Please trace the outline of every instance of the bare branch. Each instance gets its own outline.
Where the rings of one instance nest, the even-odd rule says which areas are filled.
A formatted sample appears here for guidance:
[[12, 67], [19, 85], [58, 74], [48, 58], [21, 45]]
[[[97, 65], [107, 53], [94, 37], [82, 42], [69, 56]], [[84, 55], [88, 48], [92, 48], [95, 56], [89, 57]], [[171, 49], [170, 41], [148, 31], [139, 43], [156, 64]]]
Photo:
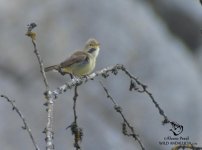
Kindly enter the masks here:
[[[101, 81], [100, 83], [104, 90], [107, 96], [107, 98], [108, 98], [112, 101], [114, 105], [114, 109], [120, 114], [123, 120], [122, 129], [123, 134], [127, 136], [132, 137], [137, 141], [140, 146], [142, 150], [146, 150], [145, 149], [141, 141], [138, 136], [135, 132], [134, 129], [127, 120], [122, 111], [121, 105], [120, 107], [117, 103], [109, 93], [107, 89], [102, 83]], [[128, 133], [127, 128], [128, 126], [128, 130], [129, 128], [131, 133]]]
[[[132, 91], [133, 88], [135, 91], [139, 91], [138, 92], [147, 94], [152, 101], [155, 106], [158, 110], [160, 115], [163, 116], [164, 120], [161, 122], [164, 124], [170, 123], [171, 122], [165, 114], [163, 110], [162, 108], [161, 110], [161, 108], [157, 102], [154, 98], [152, 94], [147, 90], [147, 85], [144, 84], [139, 81], [138, 78], [135, 77], [130, 73], [129, 72], [123, 65], [121, 68], [121, 69], [129, 78], [130, 76], [131, 82], [130, 89], [128, 90]], [[141, 89], [138, 87], [139, 86], [141, 87]], [[138, 86], [136, 86], [137, 84]]]
[[77, 90], [78, 86], [76, 85], [75, 87], [73, 100], [74, 102], [73, 106], [74, 116], [74, 122], [77, 123], [77, 120], [78, 116], [77, 118], [76, 107], [76, 102], [78, 95], [78, 91]]
[[26, 120], [21, 112], [17, 107], [15, 104], [15, 101], [11, 100], [5, 95], [1, 95], [1, 97], [5, 98], [12, 106], [12, 110], [16, 111], [16, 112], [21, 119], [22, 119], [24, 126], [21, 128], [27, 131], [35, 148], [36, 150], [40, 150], [32, 134], [30, 127], [29, 127], [27, 122], [26, 121]]
[[44, 104], [47, 105], [47, 114], [48, 114], [47, 118], [47, 122], [44, 132], [46, 135], [45, 142], [46, 140], [46, 150], [52, 150], [54, 149], [53, 138], [54, 137], [53, 124], [54, 121], [53, 116], [54, 105], [53, 98], [51, 95], [53, 94], [51, 94], [52, 92], [50, 91], [48, 91], [44, 93], [45, 96], [47, 100], [47, 103]]
[[39, 54], [39, 52], [37, 48], [35, 40], [36, 38], [36, 33], [32, 32], [32, 31], [37, 25], [35, 23], [31, 23], [26, 26], [28, 27], [27, 30], [28, 28], [26, 35], [30, 37], [32, 41], [32, 43], [34, 47], [34, 52], [38, 60], [40, 67], [40, 71], [42, 75], [44, 83], [46, 87], [46, 90], [50, 89], [49, 88], [48, 82], [45, 74], [43, 62]]
[[73, 104], [74, 120], [72, 124], [65, 129], [71, 128], [72, 134], [73, 136], [74, 134], [74, 146], [76, 149], [77, 150], [81, 149], [79, 142], [83, 141], [82, 140], [83, 135], [83, 131], [82, 128], [79, 127], [77, 122], [78, 116], [77, 118], [76, 103], [78, 95], [78, 91], [77, 90], [79, 85], [76, 85], [74, 91], [74, 95], [73, 99], [74, 103]]
[[28, 26], [26, 35], [30, 37], [32, 41], [32, 43], [34, 47], [34, 52], [36, 56], [40, 66], [40, 71], [42, 75], [44, 83], [46, 87], [46, 93], [45, 91], [44, 95], [47, 100], [47, 104], [46, 102], [48, 116], [47, 119], [47, 123], [46, 127], [44, 131], [46, 135], [45, 142], [46, 140], [46, 150], [50, 150], [54, 149], [53, 140], [53, 114], [54, 104], [53, 100], [52, 93], [49, 89], [49, 87], [48, 83], [44, 69], [43, 61], [42, 60], [39, 54], [39, 52], [37, 48], [35, 40], [36, 38], [36, 33], [32, 32], [32, 31], [37, 25], [34, 23], [30, 23]]

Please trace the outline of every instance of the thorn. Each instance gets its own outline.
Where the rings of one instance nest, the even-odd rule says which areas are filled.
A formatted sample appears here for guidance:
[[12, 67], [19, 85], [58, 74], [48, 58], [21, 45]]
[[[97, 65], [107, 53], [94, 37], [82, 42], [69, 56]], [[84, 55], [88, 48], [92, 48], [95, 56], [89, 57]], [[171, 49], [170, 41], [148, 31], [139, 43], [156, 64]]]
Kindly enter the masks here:
[[28, 129], [25, 127], [27, 126], [25, 126], [20, 127], [24, 130]]
[[163, 120], [162, 123], [164, 125], [168, 123], [170, 123], [170, 122], [167, 118]]
[[45, 127], [44, 130], [41, 132], [45, 134], [47, 130], [46, 129]]
[[122, 133], [125, 135], [127, 135], [127, 131], [126, 124], [124, 121], [122, 124]]
[[115, 69], [112, 69], [112, 73], [115, 75], [119, 74], [118, 73], [118, 72], [117, 68], [113, 68]]
[[66, 130], [72, 127], [72, 124], [68, 126], [67, 125]]
[[102, 72], [102, 76], [105, 78], [106, 78], [110, 75], [106, 73], [108, 72], [104, 72], [103, 74]]
[[142, 85], [144, 92], [147, 88], [147, 85], [142, 84]]
[[118, 112], [122, 112], [122, 108], [120, 106], [116, 105], [115, 104], [114, 109]]
[[129, 91], [133, 91], [131, 90], [134, 89], [135, 85], [135, 81], [134, 83], [132, 79], [130, 83]]
[[42, 105], [47, 106], [48, 106], [48, 102], [46, 102]]
[[16, 109], [14, 105], [12, 108], [13, 111]]

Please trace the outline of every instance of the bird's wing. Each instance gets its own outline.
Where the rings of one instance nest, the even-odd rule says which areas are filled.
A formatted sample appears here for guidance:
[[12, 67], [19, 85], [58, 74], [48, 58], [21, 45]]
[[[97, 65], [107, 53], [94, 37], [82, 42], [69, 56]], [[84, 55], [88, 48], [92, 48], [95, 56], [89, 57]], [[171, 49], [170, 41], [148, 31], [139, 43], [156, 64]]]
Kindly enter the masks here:
[[73, 53], [70, 57], [60, 64], [61, 67], [63, 68], [68, 67], [76, 63], [80, 63], [86, 60], [88, 60], [88, 56], [86, 52], [80, 51], [76, 51], [78, 52]]

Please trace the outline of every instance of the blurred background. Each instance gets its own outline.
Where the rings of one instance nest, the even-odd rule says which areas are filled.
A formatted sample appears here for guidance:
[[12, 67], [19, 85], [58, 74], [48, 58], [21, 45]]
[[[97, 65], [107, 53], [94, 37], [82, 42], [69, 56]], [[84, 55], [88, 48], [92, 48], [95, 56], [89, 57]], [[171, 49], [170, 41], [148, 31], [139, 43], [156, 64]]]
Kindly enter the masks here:
[[[189, 141], [202, 147], [202, 108], [202, 79], [201, 75], [202, 67], [202, 36], [201, 32], [202, 26], [202, 6], [198, 0], [120, 0], [113, 1], [105, 0], [100, 1], [96, 0], [37, 0], [33, 1], [21, 0], [0, 0], [0, 52], [0, 92], [15, 100], [17, 105], [24, 115], [32, 130], [33, 134], [41, 149], [45, 148], [44, 136], [42, 132], [46, 124], [47, 114], [43, 105], [44, 101], [43, 93], [45, 88], [39, 69], [37, 59], [33, 52], [33, 47], [29, 38], [25, 36], [27, 23], [34, 22], [38, 25], [34, 30], [37, 34], [37, 45], [45, 66], [56, 64], [64, 60], [75, 50], [83, 48], [85, 42], [92, 37], [98, 39], [101, 44], [101, 49], [95, 71], [118, 63], [125, 65], [132, 74], [139, 78], [142, 83], [148, 85], [148, 89], [153, 95], [170, 120], [175, 121], [184, 126], [184, 132], [177, 137], [189, 137]], [[83, 129], [84, 135], [81, 147], [85, 150], [123, 150], [140, 149], [139, 145], [132, 139], [124, 136], [121, 132], [122, 119], [115, 111], [111, 102], [107, 99], [103, 90], [99, 83], [99, 79], [108, 88], [111, 94], [122, 107], [124, 113], [129, 121], [134, 127], [136, 132], [147, 150], [170, 150], [173, 145], [160, 145], [159, 142], [163, 141], [166, 136], [174, 137], [170, 125], [161, 126], [162, 118], [149, 98], [144, 94], [128, 91], [130, 81], [122, 72], [115, 76], [111, 76], [107, 79], [99, 78], [79, 87], [79, 94], [77, 106], [78, 110], [78, 123]], [[27, 132], [21, 129], [22, 122], [15, 112], [11, 111], [11, 105], [2, 99], [0, 103], [0, 149], [11, 150], [34, 149]], [[64, 129], [73, 122], [72, 103], [73, 89], [60, 96], [55, 104], [54, 119], [54, 127], [55, 131], [54, 138], [55, 149], [64, 150], [73, 149], [73, 137], [70, 130]], [[62, 76], [57, 73], [51, 72], [46, 74], [52, 90], [56, 88], [69, 80], [69, 76]]]

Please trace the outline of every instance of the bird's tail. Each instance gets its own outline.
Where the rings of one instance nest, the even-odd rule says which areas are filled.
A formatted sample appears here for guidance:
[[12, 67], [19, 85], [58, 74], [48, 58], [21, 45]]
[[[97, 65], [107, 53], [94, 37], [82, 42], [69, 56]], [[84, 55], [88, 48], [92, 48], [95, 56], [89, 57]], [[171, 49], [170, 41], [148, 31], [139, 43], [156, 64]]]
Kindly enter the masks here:
[[58, 70], [59, 69], [59, 65], [55, 65], [47, 67], [43, 70], [46, 72], [54, 70]]

